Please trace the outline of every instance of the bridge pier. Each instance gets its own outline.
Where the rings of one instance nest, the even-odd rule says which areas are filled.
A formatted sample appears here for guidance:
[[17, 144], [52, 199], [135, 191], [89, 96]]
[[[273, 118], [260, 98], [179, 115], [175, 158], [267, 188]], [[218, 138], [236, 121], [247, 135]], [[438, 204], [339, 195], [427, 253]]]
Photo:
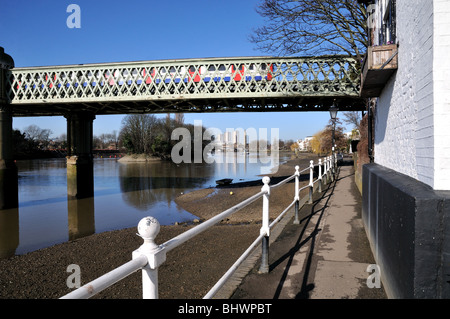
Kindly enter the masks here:
[[12, 127], [12, 114], [6, 104], [0, 104], [0, 259], [4, 258], [8, 258], [14, 255], [19, 243], [19, 225], [18, 202], [18, 175], [17, 168], [14, 161], [13, 154]]
[[0, 209], [6, 209], [18, 207], [18, 177], [17, 168], [14, 161], [13, 151], [12, 130], [12, 114], [6, 105], [0, 105]]
[[18, 178], [17, 169], [14, 161], [12, 133], [13, 131], [13, 119], [12, 108], [9, 103], [7, 96], [6, 85], [7, 75], [10, 69], [14, 67], [14, 61], [9, 55], [4, 53], [4, 49], [0, 46], [0, 210], [18, 207]]
[[90, 197], [94, 195], [93, 157], [92, 153], [93, 135], [93, 121], [96, 117], [92, 113], [82, 112], [77, 113], [71, 113], [65, 116], [67, 120], [67, 139], [68, 143], [67, 166], [67, 193], [69, 199], [78, 199]]

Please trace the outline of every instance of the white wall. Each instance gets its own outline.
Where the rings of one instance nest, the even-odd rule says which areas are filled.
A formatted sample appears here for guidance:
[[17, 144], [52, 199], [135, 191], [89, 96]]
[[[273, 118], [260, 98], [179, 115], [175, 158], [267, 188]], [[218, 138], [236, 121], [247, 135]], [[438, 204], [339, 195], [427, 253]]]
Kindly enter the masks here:
[[397, 73], [390, 79], [378, 101], [375, 118], [375, 162], [412, 177], [439, 190], [450, 190], [450, 98], [449, 94], [450, 56], [450, 1], [442, 0], [397, 0], [397, 34], [399, 45], [399, 67]]
[[450, 190], [450, 1], [446, 0], [434, 0], [434, 58], [433, 62], [434, 94], [434, 146], [435, 153], [434, 174], [434, 188], [440, 190]]

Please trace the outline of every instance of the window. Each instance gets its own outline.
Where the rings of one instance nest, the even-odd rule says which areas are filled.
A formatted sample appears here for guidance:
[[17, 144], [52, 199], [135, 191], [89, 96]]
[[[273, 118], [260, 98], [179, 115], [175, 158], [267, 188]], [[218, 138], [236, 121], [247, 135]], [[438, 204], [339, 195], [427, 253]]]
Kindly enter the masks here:
[[370, 45], [375, 46], [380, 45], [395, 44], [397, 39], [396, 38], [396, 0], [376, 0], [375, 3], [370, 4], [367, 8], [368, 14], [368, 20], [370, 39]]
[[383, 26], [382, 30], [383, 32], [382, 36], [383, 44], [394, 44], [396, 41], [396, 0], [390, 0], [387, 4], [385, 11], [383, 13], [384, 15], [383, 20]]

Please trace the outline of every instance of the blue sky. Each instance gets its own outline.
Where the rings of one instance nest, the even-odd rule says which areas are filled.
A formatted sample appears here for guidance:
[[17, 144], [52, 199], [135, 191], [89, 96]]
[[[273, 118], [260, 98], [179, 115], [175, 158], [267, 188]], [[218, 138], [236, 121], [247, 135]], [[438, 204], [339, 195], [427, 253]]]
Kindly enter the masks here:
[[[262, 0], [137, 0], [127, 1], [105, 0], [48, 0], [26, 1], [0, 0], [0, 44], [14, 60], [17, 67], [112, 62], [185, 58], [251, 56], [267, 56], [267, 53], [255, 50], [255, 45], [247, 40], [253, 29], [264, 24], [263, 18], [258, 15], [255, 9]], [[280, 113], [268, 112], [266, 113], [219, 113], [185, 114], [185, 122], [192, 123], [196, 120], [201, 120], [204, 126], [218, 128], [224, 132], [228, 128], [279, 128], [280, 140], [297, 139], [312, 135], [323, 128], [328, 122], [330, 117], [328, 112], [290, 112]], [[14, 118], [13, 127], [22, 130], [30, 124], [35, 124], [42, 128], [52, 129], [54, 138], [66, 132], [66, 120], [62, 117], [42, 117], [38, 118]], [[120, 129], [123, 116], [98, 116], [94, 122], [94, 134], [98, 135]], [[81, 28], [68, 28], [66, 22], [71, 12], [65, 12], [71, 3], [79, 5], [81, 12]]]

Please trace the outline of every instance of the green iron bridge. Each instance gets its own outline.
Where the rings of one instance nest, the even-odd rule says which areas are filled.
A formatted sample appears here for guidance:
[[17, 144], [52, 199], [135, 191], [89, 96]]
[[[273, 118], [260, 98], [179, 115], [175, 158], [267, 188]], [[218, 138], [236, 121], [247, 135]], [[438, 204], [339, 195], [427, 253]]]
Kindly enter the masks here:
[[67, 180], [68, 196], [75, 199], [93, 197], [93, 165], [92, 154], [93, 122], [96, 116], [112, 114], [218, 112], [239, 112], [328, 111], [333, 104], [341, 111], [364, 111], [366, 103], [360, 96], [360, 72], [354, 58], [342, 56], [300, 57], [244, 57], [148, 61], [76, 65], [14, 68], [14, 59], [0, 47], [0, 209], [18, 208], [17, 170], [14, 162], [13, 141], [13, 117], [64, 116], [67, 120]]
[[274, 111], [327, 111], [333, 103], [342, 111], [365, 111], [365, 101], [359, 97], [360, 80], [359, 71], [354, 58], [343, 56], [322, 56], [318, 57], [248, 57], [169, 60], [95, 64], [37, 67], [12, 68], [6, 71], [5, 81], [6, 99], [14, 116], [42, 116], [65, 115], [75, 112], [88, 112], [96, 115], [146, 113], [231, 112]]

